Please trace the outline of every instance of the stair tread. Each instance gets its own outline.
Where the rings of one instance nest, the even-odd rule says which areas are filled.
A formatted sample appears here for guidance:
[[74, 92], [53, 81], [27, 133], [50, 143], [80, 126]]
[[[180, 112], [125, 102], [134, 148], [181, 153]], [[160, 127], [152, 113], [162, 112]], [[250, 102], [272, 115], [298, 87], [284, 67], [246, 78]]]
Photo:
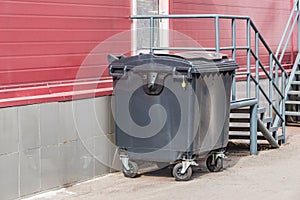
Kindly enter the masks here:
[[281, 140], [285, 138], [285, 136], [283, 135], [279, 135], [278, 138], [278, 140]]
[[240, 127], [230, 126], [229, 129], [229, 131], [236, 132], [240, 131], [241, 132], [249, 132], [250, 131], [250, 127]]
[[[243, 135], [233, 134], [229, 134], [229, 139], [238, 139], [243, 140], [244, 139], [249, 140], [250, 139], [250, 135]], [[266, 140], [264, 136], [260, 135], [258, 135], [257, 138], [259, 140]]]
[[295, 74], [300, 75], [300, 71], [296, 71]]
[[271, 117], [265, 117], [263, 120], [264, 123], [269, 123], [273, 121], [273, 118]]
[[299, 95], [300, 93], [300, 91], [292, 90], [288, 91], [288, 94], [295, 95]]
[[276, 127], [270, 127], [269, 131], [270, 129], [270, 132], [274, 132], [278, 130], [280, 128], [278, 127], [274, 126]]
[[[236, 109], [233, 109], [229, 112], [234, 113], [250, 113], [250, 108], [240, 108]], [[258, 108], [257, 111], [258, 114], [261, 114], [266, 112], [266, 108], [262, 107], [263, 108]]]
[[300, 105], [300, 101], [287, 101], [284, 103], [289, 104], [295, 104]]
[[[230, 126], [229, 129], [229, 131], [235, 132], [238, 131], [244, 132], [248, 132], [250, 131], [250, 127], [242, 127]], [[274, 127], [270, 127], [269, 130], [270, 132], [274, 132], [278, 130], [280, 128], [275, 126]]]
[[235, 123], [249, 123], [250, 122], [250, 118], [246, 118], [236, 117], [230, 117], [230, 122]]
[[300, 116], [300, 112], [292, 111], [287, 111], [286, 110], [285, 115], [290, 116]]
[[295, 85], [300, 85], [300, 81], [292, 81], [292, 84]]

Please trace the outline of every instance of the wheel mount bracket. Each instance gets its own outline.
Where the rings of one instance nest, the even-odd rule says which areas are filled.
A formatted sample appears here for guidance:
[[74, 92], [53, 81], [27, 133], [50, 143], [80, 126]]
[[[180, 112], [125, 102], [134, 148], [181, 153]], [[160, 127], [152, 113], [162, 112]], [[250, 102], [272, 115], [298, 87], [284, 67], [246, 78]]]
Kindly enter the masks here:
[[130, 170], [129, 163], [129, 157], [124, 155], [122, 155], [121, 154], [120, 159], [123, 165], [126, 170]]
[[193, 160], [183, 160], [182, 163], [182, 168], [180, 173], [183, 174], [185, 174], [187, 170], [190, 166], [199, 166], [199, 164], [198, 164]]

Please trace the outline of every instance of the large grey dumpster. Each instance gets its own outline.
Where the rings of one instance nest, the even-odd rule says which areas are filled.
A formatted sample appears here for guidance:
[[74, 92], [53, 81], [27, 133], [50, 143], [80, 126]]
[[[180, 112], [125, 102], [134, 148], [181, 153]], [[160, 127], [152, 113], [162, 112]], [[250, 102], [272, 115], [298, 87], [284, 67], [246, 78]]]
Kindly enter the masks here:
[[148, 54], [141, 54], [136, 56], [126, 57], [122, 56], [116, 57], [111, 56], [109, 69], [114, 81], [114, 117], [116, 124], [116, 143], [120, 150], [120, 156], [123, 166], [123, 174], [128, 177], [135, 177], [138, 171], [138, 166], [135, 161], [142, 160], [175, 165], [173, 169], [173, 174], [176, 180], [189, 180], [192, 174], [191, 166], [196, 165], [196, 158], [206, 158], [207, 167], [211, 171], [219, 171], [223, 166], [224, 152], [228, 142], [230, 97], [232, 81], [232, 76], [238, 67], [236, 63], [222, 54], [212, 53], [187, 52], [180, 54], [162, 54], [158, 55]]

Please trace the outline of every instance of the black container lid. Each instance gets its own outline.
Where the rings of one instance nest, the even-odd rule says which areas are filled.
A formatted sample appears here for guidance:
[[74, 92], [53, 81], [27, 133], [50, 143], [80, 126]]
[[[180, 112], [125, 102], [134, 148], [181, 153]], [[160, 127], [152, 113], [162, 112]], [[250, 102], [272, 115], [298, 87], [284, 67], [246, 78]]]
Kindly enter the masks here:
[[120, 57], [110, 63], [110, 68], [119, 69], [123, 69], [126, 67], [127, 71], [135, 68], [135, 70], [143, 70], [148, 71], [158, 69], [162, 70], [165, 67], [167, 71], [175, 67], [177, 71], [186, 71], [192, 68], [190, 73], [207, 73], [220, 72], [231, 71], [237, 69], [238, 65], [234, 61], [229, 59], [225, 54], [206, 52], [199, 52], [186, 52], [175, 54], [142, 54], [134, 56], [128, 57]]

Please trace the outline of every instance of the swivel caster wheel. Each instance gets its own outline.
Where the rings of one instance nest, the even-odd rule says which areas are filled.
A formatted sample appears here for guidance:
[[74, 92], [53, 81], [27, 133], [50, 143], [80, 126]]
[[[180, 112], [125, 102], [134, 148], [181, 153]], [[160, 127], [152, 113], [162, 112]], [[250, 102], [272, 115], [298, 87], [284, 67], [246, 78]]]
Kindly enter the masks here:
[[173, 171], [173, 176], [174, 176], [176, 181], [186, 181], [190, 180], [190, 179], [192, 175], [192, 168], [189, 166], [185, 173], [182, 174], [181, 172], [183, 167], [183, 164], [181, 163], [177, 163], [174, 167], [172, 173]]
[[137, 176], [138, 170], [138, 166], [135, 162], [131, 161], [128, 161], [128, 165], [129, 167], [128, 171], [123, 165], [123, 170], [122, 170], [125, 177], [133, 178]]
[[207, 169], [211, 172], [218, 172], [222, 170], [223, 168], [223, 159], [224, 158], [220, 157], [215, 158], [215, 155], [211, 155], [207, 158], [206, 163]]

